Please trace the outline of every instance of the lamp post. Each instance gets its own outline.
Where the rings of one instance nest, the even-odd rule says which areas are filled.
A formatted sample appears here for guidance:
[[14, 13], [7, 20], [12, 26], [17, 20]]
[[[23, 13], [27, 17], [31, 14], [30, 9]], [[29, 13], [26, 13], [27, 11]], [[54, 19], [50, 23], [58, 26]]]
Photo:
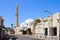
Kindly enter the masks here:
[[[43, 12], [46, 12], [50, 14], [51, 16], [51, 26], [52, 28], [53, 26], [53, 15], [50, 11], [46, 10]], [[53, 32], [51, 27], [51, 33], [51, 34], [53, 40], [53, 36], [52, 32]]]

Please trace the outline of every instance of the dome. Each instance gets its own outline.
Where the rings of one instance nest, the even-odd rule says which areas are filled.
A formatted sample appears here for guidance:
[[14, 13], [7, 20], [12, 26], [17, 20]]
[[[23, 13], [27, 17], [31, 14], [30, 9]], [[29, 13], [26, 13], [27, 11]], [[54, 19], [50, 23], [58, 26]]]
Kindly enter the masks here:
[[33, 22], [33, 19], [28, 19], [24, 22], [27, 23], [28, 23], [28, 24]]
[[33, 21], [33, 19], [27, 19], [25, 22], [21, 23], [20, 27], [29, 27]]
[[26, 23], [21, 23], [20, 27], [26, 27], [27, 26]]

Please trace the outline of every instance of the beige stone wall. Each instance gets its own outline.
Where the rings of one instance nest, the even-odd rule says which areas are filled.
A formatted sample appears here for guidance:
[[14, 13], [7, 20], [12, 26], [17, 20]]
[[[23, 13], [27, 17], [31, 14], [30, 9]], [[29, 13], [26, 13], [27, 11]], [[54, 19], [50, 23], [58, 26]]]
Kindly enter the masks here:
[[[42, 24], [40, 24], [40, 27], [42, 27], [42, 30], [37, 28], [39, 25], [37, 24], [35, 28], [35, 34], [36, 36], [39, 35], [40, 38], [41, 34], [39, 32], [44, 31], [43, 32], [44, 32], [45, 27], [46, 28], [48, 28], [48, 34], [47, 38], [50, 38], [51, 36], [51, 29], [50, 28], [52, 27], [51, 24], [51, 16], [49, 17], [47, 17], [43, 19], [41, 19], [42, 21], [41, 20]], [[53, 19], [52, 24], [53, 22], [53, 27], [58, 27], [57, 28], [57, 36], [56, 36], [58, 39], [59, 35], [59, 27], [60, 29], [59, 24], [57, 20], [58, 18], [59, 20], [59, 12], [55, 14], [53, 14]], [[18, 31], [22, 28], [18, 27], [15, 29], [16, 34], [22, 34], [22, 33]], [[33, 23], [30, 27], [31, 29], [32, 34], [33, 32], [33, 27], [34, 29]], [[42, 37], [46, 36], [44, 34], [44, 33], [43, 34]], [[55, 37], [54, 35], [53, 37]], [[39, 30], [40, 30], [41, 31], [39, 31]], [[38, 34], [38, 33], [39, 33], [40, 34]]]
[[[52, 20], [53, 23], [53, 27], [57, 27], [57, 35], [56, 37], [58, 40], [59, 36], [59, 24], [57, 20], [58, 18], [59, 20], [59, 13], [55, 13], [57, 14], [53, 14], [53, 22]], [[51, 27], [52, 27], [51, 24], [51, 20], [49, 24], [49, 22], [47, 22], [52, 19], [50, 18], [52, 17], [48, 17], [48, 20], [45, 24], [46, 26]], [[50, 37], [51, 33], [50, 30], [51, 32], [50, 28], [48, 32], [49, 34], [50, 35], [46, 38], [51, 37], [51, 35]], [[53, 40], [54, 38], [56, 36], [53, 36]], [[48, 26], [48, 25], [49, 25], [50, 26]]]
[[[47, 38], [51, 37], [51, 29], [50, 28], [52, 27], [51, 24], [51, 16], [49, 17], [44, 18], [41, 25], [40, 24], [40, 28], [41, 26], [44, 31], [44, 28], [48, 28], [48, 34]], [[58, 27], [57, 28], [57, 34], [56, 38], [59, 38], [59, 27], [60, 29], [59, 24], [57, 20], [58, 18], [59, 20], [59, 12], [55, 14], [53, 14], [53, 19], [52, 24], [53, 22], [53, 27]], [[36, 34], [37, 36], [38, 31]], [[45, 22], [43, 21], [46, 20]], [[40, 33], [39, 35], [41, 35]], [[55, 37], [54, 35], [53, 37]], [[37, 30], [38, 30], [38, 29], [37, 28]], [[35, 31], [36, 31], [36, 30], [35, 29]], [[44, 36], [45, 36], [45, 35], [44, 34]]]
[[20, 32], [21, 27], [17, 27], [13, 30], [15, 30], [15, 34], [18, 35], [22, 35], [22, 32]]

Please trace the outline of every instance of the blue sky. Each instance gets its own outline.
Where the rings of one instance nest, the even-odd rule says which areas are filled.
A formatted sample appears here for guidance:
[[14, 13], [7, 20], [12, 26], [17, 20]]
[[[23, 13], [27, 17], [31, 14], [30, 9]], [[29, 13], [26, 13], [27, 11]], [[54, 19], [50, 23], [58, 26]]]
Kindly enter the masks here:
[[23, 22], [27, 19], [29, 18], [34, 19], [37, 17], [44, 18], [48, 16], [49, 16], [49, 14], [44, 12], [44, 10], [48, 10], [52, 13], [60, 12], [60, 0], [0, 0], [0, 16], [2, 16], [4, 20], [4, 24], [6, 27], [10, 27], [10, 26], [12, 22], [15, 26], [15, 9], [16, 3], [18, 3], [19, 9], [19, 24]]

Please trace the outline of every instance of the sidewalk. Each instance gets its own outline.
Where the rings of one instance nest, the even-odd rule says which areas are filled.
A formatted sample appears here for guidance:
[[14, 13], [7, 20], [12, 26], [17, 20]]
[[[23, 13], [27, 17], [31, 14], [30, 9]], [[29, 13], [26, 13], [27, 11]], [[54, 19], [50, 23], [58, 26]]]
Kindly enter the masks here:
[[[23, 36], [31, 38], [39, 39], [43, 39], [32, 35], [17, 35], [19, 36]], [[9, 34], [13, 36], [14, 35], [15, 37], [15, 34]]]
[[43, 39], [32, 35], [21, 35], [24, 36], [32, 38], [34, 38]]

